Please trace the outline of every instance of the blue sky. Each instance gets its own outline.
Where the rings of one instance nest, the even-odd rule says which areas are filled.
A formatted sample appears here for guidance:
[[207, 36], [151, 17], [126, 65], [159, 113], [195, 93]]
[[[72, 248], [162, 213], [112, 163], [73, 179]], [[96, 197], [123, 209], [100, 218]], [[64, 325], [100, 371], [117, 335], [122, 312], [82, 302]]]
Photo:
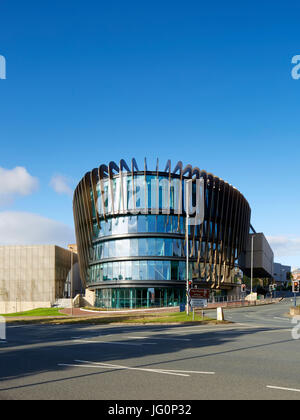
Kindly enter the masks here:
[[[85, 0], [65, 1], [1, 0], [0, 5], [0, 54], [7, 59], [7, 80], [0, 80], [0, 127], [2, 182], [0, 176], [0, 242], [25, 241], [62, 242], [72, 240], [73, 233], [72, 200], [70, 193], [85, 172], [103, 163], [124, 158], [128, 161], [134, 156], [141, 165], [146, 155], [149, 167], [153, 167], [158, 156], [163, 167], [169, 157], [174, 165], [178, 160], [198, 166], [226, 180], [238, 188], [248, 200], [252, 208], [252, 224], [270, 238], [278, 262], [300, 266], [299, 181], [299, 142], [300, 80], [291, 78], [292, 57], [300, 54], [300, 4], [295, 1], [208, 2], [196, 1], [133, 1], [115, 0], [107, 1]], [[16, 167], [26, 168], [21, 180], [31, 183], [25, 195], [7, 181]], [[53, 221], [53, 231], [45, 230], [45, 218]], [[29, 232], [22, 226], [21, 219], [26, 214]], [[36, 219], [39, 232], [31, 237]], [[18, 232], [7, 229], [7, 225], [18, 227]]]

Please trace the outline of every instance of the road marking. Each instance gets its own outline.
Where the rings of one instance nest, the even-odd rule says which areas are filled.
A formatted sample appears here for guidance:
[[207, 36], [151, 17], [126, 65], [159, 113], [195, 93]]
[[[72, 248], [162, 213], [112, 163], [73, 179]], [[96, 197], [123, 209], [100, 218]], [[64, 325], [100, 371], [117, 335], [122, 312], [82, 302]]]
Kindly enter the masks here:
[[78, 360], [74, 361], [82, 364], [78, 365], [80, 364], [58, 364], [58, 366], [76, 367], [87, 368], [113, 369], [114, 370], [134, 370], [147, 372], [154, 373], [170, 375], [177, 376], [188, 377], [191, 375], [184, 373], [170, 372], [166, 370], [156, 369], [137, 368], [118, 365], [113, 365], [101, 363], [84, 361]]
[[171, 338], [165, 337], [157, 337], [151, 338], [151, 336], [146, 337], [130, 336], [129, 337], [129, 338], [134, 339], [145, 339], [162, 340], [166, 340], [185, 341], [191, 341], [191, 339], [185, 338], [179, 338], [169, 337]]
[[283, 387], [271, 386], [267, 385], [269, 386], [266, 386], [267, 388], [272, 389], [281, 390], [295, 392], [300, 392], [300, 389], [287, 388]]
[[281, 320], [288, 322], [291, 321], [289, 319], [285, 318], [278, 317], [274, 317], [274, 319]]
[[196, 371], [175, 370], [163, 369], [158, 369], [140, 368], [130, 367], [118, 365], [109, 364], [100, 362], [95, 362], [80, 360], [75, 360], [75, 362], [79, 363], [88, 364], [92, 364], [96, 366], [108, 368], [123, 369], [130, 370], [134, 370], [153, 371], [157, 372], [175, 374], [179, 374], [185, 376], [190, 376], [185, 374], [193, 373], [197, 374], [214, 375], [215, 373], [216, 372]]

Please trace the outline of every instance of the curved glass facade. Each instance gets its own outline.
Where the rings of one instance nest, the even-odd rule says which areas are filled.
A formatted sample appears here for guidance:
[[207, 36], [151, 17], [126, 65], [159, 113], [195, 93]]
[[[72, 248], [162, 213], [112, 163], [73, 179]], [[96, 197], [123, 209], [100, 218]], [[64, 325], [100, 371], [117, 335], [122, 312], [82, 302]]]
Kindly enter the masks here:
[[96, 290], [96, 304], [98, 307], [111, 308], [127, 308], [134, 309], [139, 308], [164, 307], [168, 306], [170, 307], [179, 305], [185, 301], [185, 292], [183, 288], [173, 287], [175, 288], [130, 288], [108, 289], [100, 289]]
[[[159, 306], [172, 306], [185, 299], [186, 268], [186, 216], [184, 199], [187, 179], [192, 179], [191, 196], [189, 206], [193, 206], [201, 195], [204, 210], [202, 223], [189, 226], [189, 278], [201, 287], [208, 287], [216, 290], [227, 289], [234, 284], [235, 263], [245, 246], [250, 224], [250, 207], [240, 192], [223, 180], [189, 165], [185, 169], [178, 162], [173, 173], [169, 172], [158, 172], [138, 171], [136, 163], [133, 159], [131, 172], [123, 160], [118, 167], [113, 161], [107, 167], [103, 165], [89, 173], [84, 177], [75, 190], [73, 205], [81, 275], [89, 289], [96, 291], [96, 305], [108, 307], [150, 307], [159, 301]], [[198, 183], [196, 179], [201, 179], [203, 187], [201, 191]]]
[[[138, 281], [142, 280], [183, 281], [186, 279], [186, 263], [183, 261], [148, 260], [147, 260], [138, 260], [134, 261], [118, 261], [96, 264], [90, 267], [90, 284], [98, 284], [107, 281], [130, 281], [134, 280]], [[193, 268], [193, 262], [190, 265], [190, 272]], [[198, 264], [194, 263], [195, 267]]]
[[94, 221], [93, 228], [94, 238], [100, 238], [115, 235], [119, 235], [139, 233], [162, 233], [185, 234], [184, 218], [173, 215], [130, 215], [126, 216], [111, 217], [104, 220], [102, 219], [99, 223], [99, 227], [96, 220]]
[[[145, 238], [141, 238], [119, 239], [100, 242], [95, 244], [91, 252], [91, 261], [97, 261], [108, 258], [131, 257], [137, 257], [135, 256], [144, 257], [152, 256], [169, 257], [186, 257], [185, 246], [185, 240], [180, 238], [169, 238], [147, 237]], [[196, 258], [198, 251], [198, 244], [192, 248], [192, 239], [189, 244], [191, 252], [190, 251], [190, 256]], [[202, 250], [204, 254], [204, 246]]]

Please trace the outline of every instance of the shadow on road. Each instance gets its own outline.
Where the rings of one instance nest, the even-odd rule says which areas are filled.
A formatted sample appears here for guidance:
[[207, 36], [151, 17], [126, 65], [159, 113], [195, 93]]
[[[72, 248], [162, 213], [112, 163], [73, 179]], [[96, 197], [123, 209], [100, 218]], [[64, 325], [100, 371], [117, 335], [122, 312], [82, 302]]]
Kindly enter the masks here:
[[[79, 359], [94, 362], [112, 363], [116, 361], [120, 364], [132, 366], [130, 359], [137, 359], [149, 356], [161, 356], [168, 354], [168, 359], [145, 364], [136, 365], [133, 367], [163, 369], [167, 363], [198, 359], [271, 346], [289, 342], [294, 340], [273, 341], [268, 343], [222, 350], [218, 351], [217, 347], [229, 343], [234, 347], [234, 342], [242, 335], [247, 337], [270, 329], [268, 328], [246, 328], [237, 330], [229, 327], [216, 332], [213, 326], [214, 331], [207, 331], [207, 327], [194, 327], [193, 332], [186, 330], [186, 334], [178, 336], [191, 341], [179, 341], [163, 340], [162, 338], [175, 338], [172, 334], [165, 335], [166, 328], [176, 334], [179, 327], [182, 331], [183, 326], [139, 326], [129, 327], [125, 326], [99, 327], [73, 326], [34, 326], [27, 328], [8, 329], [8, 343], [0, 346], [0, 392], [45, 384], [90, 377], [107, 375], [111, 370], [102, 371], [73, 376], [58, 377], [57, 372], [68, 372], [68, 367], [58, 367], [58, 364], [69, 364]], [[158, 340], [156, 345], [149, 345], [131, 346], [112, 344], [95, 344], [76, 341], [75, 337], [85, 340], [107, 339], [105, 341], [123, 341], [129, 343], [138, 343], [143, 344], [141, 340], [125, 336], [129, 334], [133, 336], [140, 333], [144, 334], [151, 333], [145, 340], [146, 342]], [[29, 377], [39, 373], [56, 373], [56, 377], [51, 380], [39, 381], [17, 386], [8, 386], [7, 381]], [[186, 357], [175, 356], [181, 351], [189, 349], [199, 350], [198, 354]], [[194, 331], [199, 329], [199, 333]]]

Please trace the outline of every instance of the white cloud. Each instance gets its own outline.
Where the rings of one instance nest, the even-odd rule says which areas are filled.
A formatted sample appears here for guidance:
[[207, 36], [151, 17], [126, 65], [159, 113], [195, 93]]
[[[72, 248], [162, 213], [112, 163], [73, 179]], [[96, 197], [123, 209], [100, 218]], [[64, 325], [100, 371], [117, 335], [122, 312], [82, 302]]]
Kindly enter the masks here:
[[4, 205], [9, 204], [18, 196], [26, 196], [31, 194], [37, 189], [39, 184], [38, 179], [30, 175], [27, 170], [23, 167], [16, 167], [13, 169], [7, 169], [0, 167], [0, 205]]
[[75, 239], [74, 230], [69, 226], [57, 221], [40, 216], [36, 214], [24, 212], [8, 211], [0, 212], [0, 245], [20, 245], [49, 244], [54, 244], [65, 247], [68, 243], [74, 243]]
[[275, 256], [275, 258], [282, 257], [287, 257], [298, 256], [300, 260], [300, 237], [290, 236], [269, 236], [267, 238], [274, 252]]
[[66, 177], [62, 175], [57, 174], [52, 177], [50, 183], [51, 187], [55, 190], [54, 191], [60, 194], [65, 194], [69, 196], [72, 196], [73, 192], [70, 186], [69, 185], [69, 179]]

